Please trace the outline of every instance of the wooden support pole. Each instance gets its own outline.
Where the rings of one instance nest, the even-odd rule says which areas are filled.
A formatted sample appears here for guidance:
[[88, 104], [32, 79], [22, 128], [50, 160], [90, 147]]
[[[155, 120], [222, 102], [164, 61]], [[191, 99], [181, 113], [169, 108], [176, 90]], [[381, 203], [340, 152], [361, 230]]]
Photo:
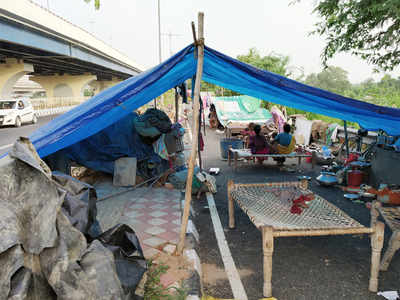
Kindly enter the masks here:
[[176, 89], [175, 90], [175, 122], [176, 124], [179, 120], [179, 95]]
[[204, 49], [204, 31], [203, 27], [204, 19], [204, 13], [199, 11], [198, 18], [198, 26], [199, 40], [197, 41], [198, 57], [195, 86], [194, 92], [193, 115], [193, 130], [192, 145], [188, 169], [188, 173], [186, 182], [185, 199], [184, 210], [182, 218], [182, 222], [181, 227], [179, 244], [178, 245], [177, 252], [180, 256], [183, 252], [184, 245], [187, 227], [190, 210], [192, 194], [192, 183], [198, 145], [199, 121], [199, 108], [200, 86], [203, 71]]
[[264, 276], [263, 295], [267, 298], [272, 297], [272, 282], [271, 284], [272, 276], [272, 258], [274, 247], [274, 243], [273, 228], [268, 226], [264, 226], [261, 231], [262, 231], [263, 254], [263, 272]]
[[349, 146], [348, 135], [347, 126], [347, 122], [348, 121], [344, 120], [344, 129], [345, 137], [346, 153], [348, 159], [349, 156]]
[[374, 229], [375, 229], [374, 233], [371, 236], [372, 255], [371, 256], [371, 271], [369, 285], [369, 290], [376, 293], [378, 290], [378, 280], [380, 263], [381, 251], [383, 246], [384, 238], [384, 224], [381, 222], [377, 222]]
[[231, 151], [232, 147], [230, 144], [228, 147], [228, 166], [232, 166], [231, 165], [232, 152]]
[[228, 183], [228, 204], [229, 222], [229, 228], [231, 229], [235, 228], [235, 224], [234, 207], [234, 202], [233, 198], [231, 194], [232, 190], [234, 187], [234, 183], [231, 179]]
[[196, 46], [197, 42], [196, 31], [195, 27], [195, 23], [192, 21], [191, 23], [193, 38], [195, 46]]

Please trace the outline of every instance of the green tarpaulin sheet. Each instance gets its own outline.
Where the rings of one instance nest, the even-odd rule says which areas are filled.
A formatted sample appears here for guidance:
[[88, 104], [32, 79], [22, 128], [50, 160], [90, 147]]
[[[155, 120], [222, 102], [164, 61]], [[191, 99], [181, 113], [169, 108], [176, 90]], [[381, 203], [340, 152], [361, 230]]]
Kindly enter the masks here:
[[261, 123], [265, 122], [271, 118], [272, 116], [268, 110], [261, 107], [262, 100], [250, 96], [244, 95], [239, 96], [223, 97], [215, 97], [213, 101], [216, 108], [217, 115], [220, 122], [223, 126], [227, 126], [231, 122], [250, 122]]

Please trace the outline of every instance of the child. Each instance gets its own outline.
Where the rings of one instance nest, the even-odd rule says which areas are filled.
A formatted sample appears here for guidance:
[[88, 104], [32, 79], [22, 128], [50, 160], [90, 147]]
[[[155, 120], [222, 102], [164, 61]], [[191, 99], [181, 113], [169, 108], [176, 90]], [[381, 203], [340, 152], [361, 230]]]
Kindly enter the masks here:
[[249, 123], [247, 128], [243, 131], [241, 133], [244, 137], [244, 143], [246, 148], [249, 148], [249, 145], [250, 137], [255, 135], [254, 128], [255, 124], [253, 123]]
[[[260, 134], [261, 130], [261, 126], [259, 125], [255, 125], [254, 128], [255, 135], [251, 136], [250, 137], [249, 145], [252, 154], [269, 154], [270, 152], [270, 146], [265, 137], [265, 136]], [[257, 157], [258, 164], [262, 164], [265, 158], [260, 157]]]

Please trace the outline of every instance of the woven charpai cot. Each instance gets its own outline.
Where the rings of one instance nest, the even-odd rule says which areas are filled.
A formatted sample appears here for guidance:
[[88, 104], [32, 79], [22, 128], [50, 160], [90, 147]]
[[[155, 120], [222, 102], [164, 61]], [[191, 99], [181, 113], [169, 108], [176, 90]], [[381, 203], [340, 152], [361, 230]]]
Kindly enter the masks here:
[[[377, 292], [380, 257], [384, 234], [384, 223], [374, 221], [371, 227], [365, 227], [353, 219], [338, 208], [321, 197], [315, 194], [308, 208], [304, 208], [301, 214], [291, 213], [291, 208], [295, 199], [307, 199], [312, 192], [307, 189], [308, 185], [307, 179], [300, 182], [290, 182], [255, 184], [236, 184], [232, 181], [228, 181], [228, 200], [229, 228], [235, 228], [234, 203], [235, 201], [249, 217], [252, 222], [262, 232], [263, 262], [263, 272], [264, 280], [263, 293], [264, 297], [272, 297], [272, 258], [274, 250], [274, 238], [296, 236], [317, 236], [351, 234], [370, 234], [372, 250], [371, 255], [371, 272], [369, 286], [370, 291]], [[376, 220], [378, 214], [374, 207], [371, 212]]]
[[292, 204], [291, 200], [294, 199], [299, 192], [308, 193], [312, 193], [310, 190], [300, 190], [300, 184], [295, 182], [290, 182], [286, 183], [277, 183], [255, 184], [248, 185], [244, 184], [235, 184], [231, 192], [231, 196], [242, 209], [249, 217], [254, 224], [259, 228], [263, 226], [271, 226], [276, 230], [317, 230], [366, 228], [350, 217], [338, 208], [319, 196], [315, 194], [315, 199], [311, 201], [308, 208], [304, 209], [300, 215], [291, 213], [290, 210]]
[[399, 206], [397, 207], [380, 207], [379, 210], [386, 222], [392, 230], [393, 231], [400, 231], [400, 208]]

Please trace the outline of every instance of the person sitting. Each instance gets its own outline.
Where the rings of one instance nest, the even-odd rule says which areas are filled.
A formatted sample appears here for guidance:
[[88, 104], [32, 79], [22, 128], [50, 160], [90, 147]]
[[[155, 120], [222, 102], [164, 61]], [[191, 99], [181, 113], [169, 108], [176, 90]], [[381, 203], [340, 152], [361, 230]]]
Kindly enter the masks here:
[[[255, 125], [254, 128], [255, 135], [249, 137], [249, 145], [252, 154], [269, 154], [270, 152], [270, 146], [265, 137], [265, 136], [260, 134], [261, 130], [261, 126], [259, 125]], [[257, 157], [258, 164], [262, 164], [265, 158], [259, 157]]]
[[246, 130], [241, 131], [241, 133], [244, 137], [244, 143], [246, 148], [249, 148], [250, 137], [255, 135], [254, 128], [255, 124], [251, 122], [252, 123], [249, 123], [247, 128], [244, 129]]
[[211, 104], [210, 108], [210, 112], [208, 116], [209, 118], [209, 122], [210, 128], [217, 128], [219, 124], [219, 121], [217, 116], [216, 109], [214, 104]]
[[[296, 141], [293, 135], [290, 134], [291, 130], [291, 126], [289, 124], [285, 123], [283, 127], [284, 132], [277, 134], [274, 139], [274, 144], [273, 148], [275, 153], [280, 154], [289, 154], [293, 152], [295, 148], [296, 144]], [[284, 157], [280, 157], [275, 159], [278, 163], [279, 164], [283, 164], [285, 160], [285, 158]]]

